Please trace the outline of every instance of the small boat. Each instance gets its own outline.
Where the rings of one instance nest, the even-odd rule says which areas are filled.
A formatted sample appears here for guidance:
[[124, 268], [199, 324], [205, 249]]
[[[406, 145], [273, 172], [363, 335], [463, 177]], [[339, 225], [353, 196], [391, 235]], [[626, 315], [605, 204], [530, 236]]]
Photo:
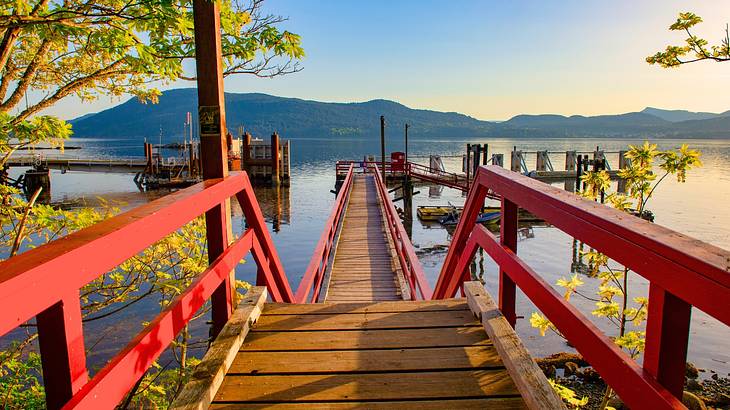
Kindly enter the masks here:
[[[450, 205], [448, 206], [419, 206], [417, 210], [417, 215], [420, 220], [430, 222], [430, 221], [439, 222], [443, 219], [448, 217], [453, 220], [453, 214], [456, 213], [456, 222], [463, 210], [463, 206], [456, 206]], [[542, 222], [542, 219], [532, 214], [528, 211], [524, 209], [519, 209], [519, 222], [531, 223]], [[501, 206], [492, 206], [482, 208], [482, 215], [495, 213], [499, 214], [501, 211]]]
[[[492, 224], [496, 223], [500, 220], [501, 216], [501, 212], [497, 211], [498, 212], [487, 212], [481, 213], [478, 217], [476, 221], [477, 223]], [[441, 219], [439, 221], [441, 224], [446, 226], [458, 224], [460, 214], [452, 213]]]
[[454, 212], [456, 212], [460, 214], [464, 207], [448, 206], [419, 206], [417, 210], [417, 215], [420, 220], [425, 221], [440, 221], [441, 219], [450, 215]]

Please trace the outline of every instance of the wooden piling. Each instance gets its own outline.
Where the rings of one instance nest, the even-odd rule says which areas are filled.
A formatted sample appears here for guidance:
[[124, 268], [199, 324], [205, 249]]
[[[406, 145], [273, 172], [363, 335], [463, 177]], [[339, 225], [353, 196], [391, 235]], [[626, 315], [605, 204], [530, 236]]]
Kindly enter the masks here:
[[515, 146], [512, 151], [511, 154], [511, 171], [517, 172], [521, 172], [522, 151], [517, 151]]
[[548, 169], [548, 152], [546, 151], [537, 151], [536, 154], [536, 170], [539, 171], [547, 171]]
[[575, 151], [566, 151], [565, 168], [566, 171], [574, 171], [576, 170], [577, 156], [577, 152]]
[[271, 178], [272, 186], [278, 186], [280, 182], [280, 161], [279, 142], [279, 138], [278, 133], [274, 132], [271, 136], [271, 161], [272, 171]]
[[251, 134], [246, 131], [243, 135], [242, 147], [241, 152], [242, 166], [242, 170], [246, 171], [250, 173], [249, 167], [251, 156]]

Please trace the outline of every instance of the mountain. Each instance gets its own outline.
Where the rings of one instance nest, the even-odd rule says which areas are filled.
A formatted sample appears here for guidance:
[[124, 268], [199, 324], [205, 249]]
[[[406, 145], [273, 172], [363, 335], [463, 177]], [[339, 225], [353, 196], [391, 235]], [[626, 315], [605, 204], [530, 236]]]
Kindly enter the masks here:
[[693, 112], [685, 110], [667, 110], [650, 107], [646, 107], [641, 113], [648, 114], [672, 122], [679, 122], [691, 120], [702, 120], [730, 116], [730, 110], [722, 113], [698, 112]]
[[[226, 93], [226, 121], [229, 129], [236, 130], [241, 124], [256, 137], [265, 137], [276, 131], [286, 139], [309, 138], [370, 137], [380, 135], [379, 116], [385, 115], [389, 133], [401, 133], [404, 122], [410, 124], [409, 136], [416, 138], [529, 137], [614, 137], [619, 136], [634, 137], [730, 138], [730, 110], [720, 114], [700, 113], [678, 110], [664, 110], [648, 107], [642, 111], [613, 115], [584, 116], [540, 115], [518, 115], [504, 122], [483, 121], [459, 113], [412, 109], [396, 102], [381, 99], [358, 103], [329, 103], [259, 94]], [[156, 138], [162, 129], [165, 136], [180, 136], [183, 131], [183, 124], [187, 111], [197, 115], [197, 89], [176, 89], [165, 91], [161, 96], [158, 104], [144, 104], [133, 98], [117, 106], [95, 114], [89, 114], [71, 121], [75, 137], [106, 137], [110, 138], [143, 137]]]
[[668, 125], [668, 122], [655, 116], [641, 113], [629, 113], [617, 115], [604, 115], [591, 117], [576, 115], [568, 117], [559, 115], [518, 115], [499, 125], [513, 129], [532, 130], [533, 132], [549, 134], [553, 136], [570, 136], [578, 134], [589, 135], [602, 134], [600, 135], [623, 134], [641, 132], [651, 132]]
[[[242, 125], [255, 136], [267, 136], [276, 131], [286, 138], [321, 138], [343, 136], [356, 137], [378, 135], [380, 131], [379, 115], [385, 115], [386, 121], [397, 121], [399, 133], [403, 123], [410, 124], [409, 132], [419, 136], [434, 137], [438, 136], [471, 137], [484, 135], [495, 127], [492, 123], [478, 120], [462, 114], [412, 109], [396, 102], [385, 100], [376, 100], [360, 103], [327, 103], [291, 98], [276, 97], [264, 94], [243, 94], [225, 93], [226, 125], [233, 130]], [[197, 89], [177, 89], [163, 92], [158, 104], [144, 104], [133, 98], [124, 103], [86, 118], [82, 117], [73, 121], [74, 136], [82, 137], [157, 137], [161, 128], [166, 135], [181, 135], [186, 111], [196, 116], [197, 109]]]

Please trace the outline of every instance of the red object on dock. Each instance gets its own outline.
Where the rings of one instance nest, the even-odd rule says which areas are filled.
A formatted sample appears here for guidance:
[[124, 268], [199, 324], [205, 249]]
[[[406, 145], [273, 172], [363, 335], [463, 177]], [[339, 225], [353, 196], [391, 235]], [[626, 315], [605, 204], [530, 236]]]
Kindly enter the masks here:
[[[479, 169], [434, 291], [434, 298], [440, 299], [454, 296], [469, 273], [468, 267], [478, 247], [484, 249], [500, 266], [500, 308], [511, 323], [515, 320], [515, 291], [518, 286], [631, 408], [684, 408], [681, 399], [684, 379], [691, 307], [695, 306], [730, 326], [730, 275], [727, 270], [729, 252], [597, 203], [585, 200], [573, 194], [496, 166], [487, 166]], [[516, 244], [517, 212], [520, 206], [627, 267], [650, 281], [648, 322], [643, 367], [628, 356], [579, 311], [559, 295], [544, 279], [517, 256]], [[475, 223], [489, 188], [502, 197], [502, 231], [500, 240], [482, 226]]]
[[392, 152], [390, 160], [391, 168], [391, 172], [405, 172], [405, 166], [406, 162], [405, 157], [405, 152]]

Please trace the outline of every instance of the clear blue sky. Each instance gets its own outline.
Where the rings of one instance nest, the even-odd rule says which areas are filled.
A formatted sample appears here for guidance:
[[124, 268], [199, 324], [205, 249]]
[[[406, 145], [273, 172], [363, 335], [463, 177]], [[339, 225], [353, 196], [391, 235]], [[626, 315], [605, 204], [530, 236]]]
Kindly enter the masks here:
[[[301, 35], [307, 56], [303, 63], [304, 71], [286, 77], [267, 79], [240, 76], [226, 80], [226, 90], [232, 92], [260, 92], [315, 100], [348, 102], [382, 98], [395, 100], [412, 107], [461, 112], [482, 119], [505, 119], [520, 113], [597, 114], [637, 111], [647, 106], [713, 111], [730, 110], [730, 64], [704, 62], [669, 70], [646, 64], [644, 58], [670, 44], [681, 44], [684, 38], [680, 33], [667, 31], [679, 11], [694, 11], [706, 20], [695, 31], [712, 43], [718, 43], [730, 18], [730, 0], [554, 1], [404, 1], [266, 0], [265, 9], [291, 18], [283, 27]], [[71, 100], [51, 110], [67, 119], [120, 102], [103, 100], [89, 106]]]

